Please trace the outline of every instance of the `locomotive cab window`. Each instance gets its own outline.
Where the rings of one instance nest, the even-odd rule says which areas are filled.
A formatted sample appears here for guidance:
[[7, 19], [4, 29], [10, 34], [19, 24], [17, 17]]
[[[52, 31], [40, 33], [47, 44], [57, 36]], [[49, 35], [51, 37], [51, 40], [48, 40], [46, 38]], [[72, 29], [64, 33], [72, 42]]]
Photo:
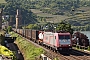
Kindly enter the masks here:
[[70, 35], [61, 35], [60, 34], [59, 39], [70, 39]]
[[59, 35], [59, 43], [62, 44], [70, 44], [71, 43], [70, 39], [70, 35]]

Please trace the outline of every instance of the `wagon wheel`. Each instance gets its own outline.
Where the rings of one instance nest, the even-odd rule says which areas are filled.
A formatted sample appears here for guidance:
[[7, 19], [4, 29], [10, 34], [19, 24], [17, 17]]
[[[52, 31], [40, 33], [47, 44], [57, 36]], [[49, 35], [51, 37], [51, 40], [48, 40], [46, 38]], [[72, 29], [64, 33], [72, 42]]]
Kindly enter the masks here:
[[39, 40], [37, 43], [40, 45], [40, 44]]

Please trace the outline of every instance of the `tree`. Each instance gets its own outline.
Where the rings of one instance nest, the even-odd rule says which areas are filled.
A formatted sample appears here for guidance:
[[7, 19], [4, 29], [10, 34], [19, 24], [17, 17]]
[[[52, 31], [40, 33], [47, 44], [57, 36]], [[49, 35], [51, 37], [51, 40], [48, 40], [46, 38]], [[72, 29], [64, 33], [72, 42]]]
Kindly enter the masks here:
[[70, 24], [67, 24], [62, 21], [63, 22], [59, 23], [56, 29], [57, 31], [61, 31], [70, 32], [72, 35], [73, 33], [73, 29], [72, 29]]
[[12, 27], [10, 26], [7, 27], [7, 32], [10, 32], [12, 29]]

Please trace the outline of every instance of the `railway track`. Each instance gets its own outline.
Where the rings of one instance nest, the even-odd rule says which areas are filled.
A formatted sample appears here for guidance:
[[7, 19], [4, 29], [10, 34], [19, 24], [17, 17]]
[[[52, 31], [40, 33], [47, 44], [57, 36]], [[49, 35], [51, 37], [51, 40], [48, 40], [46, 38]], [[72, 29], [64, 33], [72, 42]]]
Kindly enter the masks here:
[[57, 53], [50, 51], [49, 53], [48, 51], [46, 55], [53, 60], [56, 56], [59, 60], [90, 60], [90, 56], [85, 56], [87, 55], [81, 56], [82, 55], [76, 56], [77, 55], [78, 55], [77, 53], [71, 52], [75, 54], [77, 54], [75, 55], [73, 55], [71, 54], [67, 56], [60, 54], [62, 53]]
[[90, 54], [84, 53], [85, 52], [80, 52], [76, 50], [72, 50], [72, 53], [71, 51], [70, 56], [65, 56], [71, 59], [72, 60], [72, 59], [70, 58], [75, 58], [73, 60], [90, 60]]
[[[46, 51], [45, 55], [52, 59], [53, 60], [55, 60], [53, 59], [57, 57], [59, 60], [90, 60], [90, 54], [85, 53], [78, 51], [77, 51], [73, 49], [70, 53], [66, 52], [65, 54], [62, 54], [62, 52], [58, 52], [57, 54], [57, 52], [53, 52], [53, 51], [42, 46], [37, 44], [38, 43], [35, 43], [32, 41], [28, 39], [23, 37], [25, 39], [36, 46], [42, 48]], [[20, 36], [21, 36], [21, 35], [20, 34]]]
[[[90, 55], [90, 51], [84, 50], [79, 50], [79, 48], [78, 51], [85, 52], [85, 54]], [[75, 50], [77, 50], [76, 48], [72, 48]]]

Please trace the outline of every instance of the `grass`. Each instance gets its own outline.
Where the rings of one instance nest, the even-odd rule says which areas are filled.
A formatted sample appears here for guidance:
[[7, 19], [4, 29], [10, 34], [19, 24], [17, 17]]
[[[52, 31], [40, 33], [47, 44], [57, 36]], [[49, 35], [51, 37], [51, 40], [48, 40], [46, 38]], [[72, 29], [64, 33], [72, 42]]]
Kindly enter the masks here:
[[26, 40], [22, 38], [22, 37], [17, 34], [13, 32], [10, 32], [11, 36], [16, 37], [17, 37], [17, 38], [15, 42], [18, 46], [24, 55], [25, 59], [26, 60], [35, 60], [35, 57], [41, 56], [39, 55], [41, 54], [45, 51], [41, 48], [39, 48], [34, 45]]
[[6, 1], [4, 0], [0, 0], [0, 3], [6, 3]]

